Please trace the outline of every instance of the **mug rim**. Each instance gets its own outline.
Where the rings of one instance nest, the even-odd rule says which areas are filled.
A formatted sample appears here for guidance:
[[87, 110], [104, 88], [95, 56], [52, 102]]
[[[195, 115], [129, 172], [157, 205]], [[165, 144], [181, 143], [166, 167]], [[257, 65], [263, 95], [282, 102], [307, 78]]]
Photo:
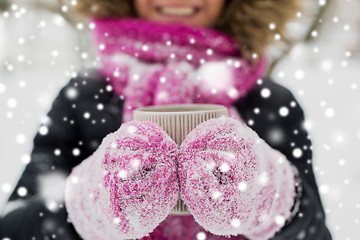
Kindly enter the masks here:
[[212, 112], [227, 111], [226, 107], [222, 105], [212, 104], [169, 104], [165, 105], [161, 105], [151, 106], [141, 107], [134, 110], [134, 115], [135, 113], [148, 114], [153, 114], [151, 115], [158, 114], [186, 114], [195, 113], [208, 112], [206, 113]]

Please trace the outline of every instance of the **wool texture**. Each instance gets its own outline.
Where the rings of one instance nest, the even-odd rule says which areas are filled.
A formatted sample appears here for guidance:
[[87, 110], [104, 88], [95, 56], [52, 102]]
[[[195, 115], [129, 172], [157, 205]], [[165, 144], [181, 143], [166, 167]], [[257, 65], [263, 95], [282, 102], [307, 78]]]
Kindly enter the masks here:
[[264, 72], [266, 64], [264, 58], [255, 64], [248, 61], [240, 55], [239, 47], [232, 38], [216, 30], [189, 26], [167, 24], [127, 18], [123, 19], [113, 18], [109, 19], [92, 19], [95, 26], [94, 33], [99, 52], [102, 65], [101, 72], [107, 77], [115, 92], [125, 98], [123, 118], [124, 122], [132, 120], [132, 111], [142, 106], [182, 103], [199, 103], [220, 104], [228, 107], [231, 116], [240, 120], [240, 116], [232, 108], [232, 104], [244, 95], [253, 87]]
[[[179, 148], [160, 126], [154, 123], [132, 121], [122, 125], [119, 130], [108, 135], [94, 154], [75, 168], [67, 179], [65, 200], [70, 219], [78, 232], [85, 239], [128, 239], [132, 238], [153, 239], [196, 239], [199, 233], [205, 234], [206, 238], [219, 240], [231, 236], [236, 236], [231, 239], [249, 239], [258, 240], [269, 239], [285, 225], [285, 220], [289, 218], [295, 195], [295, 180], [289, 163], [281, 153], [269, 147], [253, 130], [229, 116], [207, 120], [192, 130]], [[193, 216], [168, 216], [180, 194]]]

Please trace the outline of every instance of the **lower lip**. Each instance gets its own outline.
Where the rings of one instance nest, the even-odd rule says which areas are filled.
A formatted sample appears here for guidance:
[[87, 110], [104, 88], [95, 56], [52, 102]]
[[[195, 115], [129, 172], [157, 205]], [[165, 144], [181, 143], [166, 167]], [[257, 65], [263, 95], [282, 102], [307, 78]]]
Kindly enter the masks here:
[[190, 20], [196, 16], [200, 10], [200, 8], [196, 8], [194, 12], [192, 14], [188, 15], [169, 15], [162, 13], [160, 9], [156, 9], [156, 11], [160, 17], [162, 22], [172, 23], [177, 24], [186, 23], [186, 21]]

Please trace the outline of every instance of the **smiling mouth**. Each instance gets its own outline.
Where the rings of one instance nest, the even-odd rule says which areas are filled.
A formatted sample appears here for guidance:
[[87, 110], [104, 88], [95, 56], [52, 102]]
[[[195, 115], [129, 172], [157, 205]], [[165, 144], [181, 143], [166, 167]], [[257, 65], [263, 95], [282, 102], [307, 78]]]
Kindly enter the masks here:
[[200, 7], [156, 7], [156, 11], [160, 14], [165, 16], [174, 17], [190, 17], [196, 14], [200, 11]]

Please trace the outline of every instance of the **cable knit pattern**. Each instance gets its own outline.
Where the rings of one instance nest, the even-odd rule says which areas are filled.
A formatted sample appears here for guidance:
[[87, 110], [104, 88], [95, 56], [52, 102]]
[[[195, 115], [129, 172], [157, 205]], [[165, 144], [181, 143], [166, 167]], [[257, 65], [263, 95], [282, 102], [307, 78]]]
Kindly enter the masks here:
[[[114, 19], [94, 19], [95, 27], [94, 32], [102, 64], [102, 73], [109, 78], [115, 92], [125, 97], [125, 105], [123, 118], [125, 122], [132, 120], [132, 111], [138, 107], [176, 103], [209, 103], [225, 105], [229, 108], [252, 87], [263, 73], [265, 68], [265, 60], [261, 59], [256, 65], [250, 63], [240, 55], [239, 49], [234, 40], [230, 37], [213, 29], [209, 29], [144, 21], [140, 19]], [[229, 111], [238, 121], [241, 117], [234, 111]]]
[[[107, 136], [97, 151], [73, 170], [67, 181], [65, 200], [70, 219], [78, 232], [85, 239], [128, 239], [132, 238], [155, 239], [194, 239], [200, 231], [205, 233], [208, 239], [224, 240], [224, 236], [238, 236], [234, 239], [270, 239], [284, 224], [286, 219], [290, 217], [290, 212], [295, 196], [295, 181], [291, 168], [285, 157], [277, 151], [272, 149], [248, 127], [229, 117], [208, 120], [192, 130], [178, 149], [177, 145], [158, 125], [148, 122], [130, 122], [121, 126], [119, 130]], [[179, 192], [193, 216], [168, 216], [179, 197]]]
[[157, 124], [146, 122], [147, 123], [131, 122], [121, 126], [119, 130], [108, 135], [94, 154], [74, 168], [67, 181], [65, 200], [70, 219], [79, 234], [85, 239], [118, 239], [141, 238], [151, 232], [167, 217], [179, 198], [179, 189], [176, 166], [178, 154], [177, 145]]
[[295, 182], [291, 167], [284, 156], [277, 151], [272, 149], [251, 129], [231, 118], [222, 117], [222, 118], [208, 120], [197, 127], [189, 134], [180, 147], [179, 172], [181, 183], [181, 197], [184, 201], [197, 222], [207, 230], [216, 235], [235, 235], [242, 234], [253, 240], [270, 239], [284, 224], [286, 219], [290, 217], [290, 210], [294, 202], [295, 192]]

